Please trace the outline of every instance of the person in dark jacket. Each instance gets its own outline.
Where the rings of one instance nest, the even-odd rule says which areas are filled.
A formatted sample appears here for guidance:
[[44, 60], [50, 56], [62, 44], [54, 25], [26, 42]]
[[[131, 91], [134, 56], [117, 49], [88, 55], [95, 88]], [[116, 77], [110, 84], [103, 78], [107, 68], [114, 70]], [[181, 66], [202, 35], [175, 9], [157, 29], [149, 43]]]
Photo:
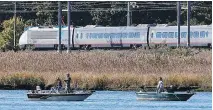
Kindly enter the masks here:
[[57, 79], [57, 84], [56, 88], [57, 90], [61, 90], [62, 86], [62, 82], [60, 78]]
[[66, 79], [67, 80], [64, 80], [66, 84], [65, 89], [65, 90], [67, 93], [71, 92], [71, 86], [70, 88], [71, 78], [69, 73], [68, 72]]

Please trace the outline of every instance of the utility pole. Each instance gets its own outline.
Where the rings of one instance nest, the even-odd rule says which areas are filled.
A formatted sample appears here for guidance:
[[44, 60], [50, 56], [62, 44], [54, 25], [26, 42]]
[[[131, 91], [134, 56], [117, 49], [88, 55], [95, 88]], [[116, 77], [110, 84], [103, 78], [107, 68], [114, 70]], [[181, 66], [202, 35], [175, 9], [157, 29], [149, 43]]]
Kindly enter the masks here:
[[68, 40], [67, 53], [70, 53], [70, 24], [71, 26], [70, 20], [71, 16], [70, 18], [71, 12], [71, 8], [70, 4], [71, 6], [70, 1], [68, 1], [68, 10], [67, 14], [68, 18], [67, 16], [68, 24]]
[[14, 44], [13, 42], [14, 46], [13, 44], [15, 50], [16, 48], [16, 0], [14, 3], [14, 36], [13, 40], [14, 38]]
[[187, 4], [187, 19], [188, 33], [188, 39], [187, 46], [190, 47], [190, 16], [191, 8], [190, 1], [188, 1]]
[[61, 53], [62, 53], [61, 46], [61, 16], [62, 18], [61, 14], [62, 12], [61, 3], [59, 0], [58, 5], [58, 18], [59, 32], [59, 37], [58, 48], [58, 52]]
[[130, 13], [130, 25], [132, 25], [132, 10]]
[[177, 1], [177, 19], [178, 33], [178, 40], [177, 47], [180, 47], [180, 1]]
[[128, 4], [127, 17], [127, 26], [130, 26], [130, 2], [128, 0]]

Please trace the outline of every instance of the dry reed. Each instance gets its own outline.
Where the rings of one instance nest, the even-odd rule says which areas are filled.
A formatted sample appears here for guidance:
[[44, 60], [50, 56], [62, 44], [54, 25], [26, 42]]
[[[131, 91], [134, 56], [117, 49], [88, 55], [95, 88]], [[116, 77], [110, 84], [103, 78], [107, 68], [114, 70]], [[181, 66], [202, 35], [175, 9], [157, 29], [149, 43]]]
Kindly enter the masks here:
[[72, 85], [80, 88], [99, 89], [119, 89], [136, 88], [143, 85], [152, 86], [156, 85], [158, 77], [162, 76], [166, 85], [170, 85], [171, 84], [175, 85], [188, 86], [200, 86], [205, 89], [206, 88], [211, 88], [212, 64], [212, 52], [204, 49], [200, 50], [196, 49], [177, 49], [162, 48], [158, 49], [145, 50], [141, 49], [134, 51], [130, 50], [120, 51], [114, 51], [110, 50], [106, 51], [102, 50], [86, 51], [74, 51], [69, 54], [65, 53], [60, 54], [55, 52], [36, 52], [32, 51], [16, 52], [6, 52], [0, 53], [0, 76], [4, 76], [8, 74], [21, 73], [27, 73], [35, 75], [39, 75], [45, 79], [45, 84], [48, 85], [53, 83], [57, 77], [64, 78], [66, 73], [70, 72], [73, 80]]

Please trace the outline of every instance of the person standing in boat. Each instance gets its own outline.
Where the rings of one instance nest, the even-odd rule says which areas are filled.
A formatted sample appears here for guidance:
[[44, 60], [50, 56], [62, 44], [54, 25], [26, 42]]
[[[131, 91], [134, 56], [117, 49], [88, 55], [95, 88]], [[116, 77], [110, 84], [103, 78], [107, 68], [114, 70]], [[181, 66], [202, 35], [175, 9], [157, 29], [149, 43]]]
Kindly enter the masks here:
[[165, 92], [164, 91], [164, 86], [162, 77], [161, 76], [157, 86], [157, 93]]
[[62, 82], [60, 78], [57, 79], [57, 84], [56, 88], [57, 90], [61, 90], [62, 86]]
[[50, 92], [54, 92], [55, 93], [59, 92], [62, 88], [62, 82], [60, 78], [58, 77], [54, 84], [54, 87], [51, 87]]
[[71, 86], [70, 88], [71, 78], [69, 73], [68, 72], [66, 80], [63, 80], [66, 82], [65, 91], [69, 93], [70, 91], [71, 93]]

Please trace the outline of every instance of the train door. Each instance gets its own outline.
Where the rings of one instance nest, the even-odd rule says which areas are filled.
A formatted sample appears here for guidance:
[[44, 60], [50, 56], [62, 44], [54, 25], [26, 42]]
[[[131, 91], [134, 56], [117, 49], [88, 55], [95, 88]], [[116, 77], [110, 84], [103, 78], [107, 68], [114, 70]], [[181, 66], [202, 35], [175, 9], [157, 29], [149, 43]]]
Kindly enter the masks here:
[[79, 29], [75, 29], [74, 32], [75, 33], [74, 36], [74, 43], [75, 47], [79, 47], [80, 45], [80, 33]]
[[154, 46], [155, 45], [157, 40], [156, 39], [156, 33], [157, 29], [154, 27], [150, 27], [146, 30], [148, 30], [148, 35], [146, 40], [147, 40], [148, 47], [149, 46]]
[[110, 28], [110, 29], [109, 33], [110, 31], [110, 35], [111, 47], [122, 47], [122, 33], [121, 35], [122, 30], [120, 30], [120, 27], [114, 27]]

